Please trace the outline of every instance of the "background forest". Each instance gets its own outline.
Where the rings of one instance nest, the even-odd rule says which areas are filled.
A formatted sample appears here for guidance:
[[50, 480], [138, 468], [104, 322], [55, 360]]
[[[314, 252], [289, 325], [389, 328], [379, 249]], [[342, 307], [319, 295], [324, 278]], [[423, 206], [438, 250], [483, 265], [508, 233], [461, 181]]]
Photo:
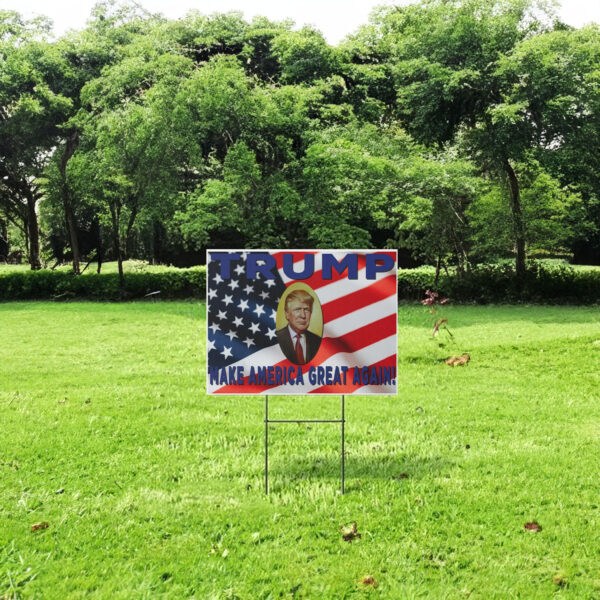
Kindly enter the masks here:
[[0, 11], [0, 258], [27, 259], [33, 270], [69, 261], [77, 274], [87, 262], [139, 258], [155, 263], [187, 266], [203, 263], [205, 247], [384, 247], [400, 249], [400, 267], [428, 264], [454, 268], [459, 275], [478, 264], [511, 259], [518, 275], [525, 272], [527, 256], [561, 256], [579, 264], [600, 264], [600, 29], [596, 24], [576, 29], [561, 23], [548, 5], [530, 0], [427, 0], [404, 7], [382, 7], [373, 13], [369, 22], [336, 46], [328, 45], [318, 30], [260, 18], [247, 23], [238, 13], [207, 15], [191, 12], [182, 20], [168, 20], [134, 5], [97, 4], [86, 28], [54, 40], [50, 23], [43, 19], [26, 21], [16, 12]]

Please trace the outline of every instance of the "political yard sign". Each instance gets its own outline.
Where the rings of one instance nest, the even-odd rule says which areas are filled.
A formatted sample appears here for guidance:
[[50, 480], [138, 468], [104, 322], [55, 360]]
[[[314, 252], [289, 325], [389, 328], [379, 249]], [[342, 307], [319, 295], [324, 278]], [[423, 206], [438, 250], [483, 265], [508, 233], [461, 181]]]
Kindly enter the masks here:
[[357, 394], [397, 394], [397, 254], [393, 250], [207, 250], [207, 393], [212, 394]]

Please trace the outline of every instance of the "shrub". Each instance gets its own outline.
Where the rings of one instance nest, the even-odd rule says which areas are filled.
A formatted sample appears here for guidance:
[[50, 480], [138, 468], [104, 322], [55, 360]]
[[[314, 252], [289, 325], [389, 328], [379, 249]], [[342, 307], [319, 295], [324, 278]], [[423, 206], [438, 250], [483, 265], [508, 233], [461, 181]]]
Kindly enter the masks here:
[[583, 304], [600, 302], [600, 270], [582, 270], [560, 264], [552, 265], [531, 261], [525, 276], [521, 281], [516, 278], [514, 267], [508, 264], [484, 265], [473, 268], [471, 272], [459, 278], [455, 275], [441, 274], [438, 283], [434, 286], [435, 274], [429, 269], [400, 270], [398, 276], [398, 288], [399, 298], [407, 300], [422, 300], [426, 289], [431, 289], [455, 301], [468, 301], [481, 303], [502, 302], [567, 303]]
[[[432, 290], [455, 301], [486, 303], [499, 302], [571, 303], [578, 304], [600, 302], [600, 269], [576, 269], [567, 265], [531, 261], [525, 277], [520, 281], [516, 278], [513, 265], [507, 264], [481, 265], [459, 278], [454, 274], [442, 273], [436, 286], [434, 270], [429, 266], [398, 271], [398, 296], [400, 300], [419, 301], [423, 299], [425, 290]], [[74, 275], [70, 272], [43, 270], [39, 271], [11, 270], [0, 270], [0, 301], [39, 299], [53, 299], [58, 300], [81, 299], [112, 301], [120, 299], [117, 273]], [[205, 298], [206, 275], [205, 266], [183, 269], [166, 267], [127, 272], [124, 279], [124, 297], [131, 300], [142, 299], [153, 292], [160, 292], [153, 297], [164, 299]]]
[[[66, 300], [73, 299], [82, 299], [111, 301], [120, 299], [118, 276], [116, 273], [92, 273], [79, 276], [75, 276], [72, 272], [43, 270], [39, 271], [7, 271], [0, 271], [0, 301], [15, 300], [46, 299]], [[159, 292], [156, 297], [165, 299], [188, 298], [204, 298], [206, 281], [205, 266], [186, 269], [163, 268], [152, 271], [135, 271], [126, 273], [124, 279], [124, 299], [141, 299], [154, 292]]]

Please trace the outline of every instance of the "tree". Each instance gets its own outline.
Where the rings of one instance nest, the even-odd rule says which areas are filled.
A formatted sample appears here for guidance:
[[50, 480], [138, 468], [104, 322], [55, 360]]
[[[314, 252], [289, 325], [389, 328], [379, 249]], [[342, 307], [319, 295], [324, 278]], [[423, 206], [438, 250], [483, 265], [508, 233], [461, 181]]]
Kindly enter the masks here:
[[2, 73], [0, 77], [0, 179], [2, 183], [0, 190], [0, 200], [7, 216], [14, 222], [20, 222], [27, 234], [29, 261], [32, 269], [41, 269], [40, 240], [37, 206], [42, 194], [39, 182], [59, 137], [59, 126], [67, 118], [72, 106], [71, 100], [59, 92], [54, 91], [48, 82], [65, 77], [68, 67], [60, 53], [44, 39], [49, 29], [47, 21], [25, 21], [15, 12], [0, 11], [0, 60], [2, 64]]
[[528, 0], [474, 0], [458, 1], [433, 0], [401, 8], [384, 9], [374, 17], [382, 37], [377, 46], [389, 56], [398, 90], [397, 112], [409, 132], [424, 143], [440, 145], [455, 139], [462, 131], [472, 158], [488, 171], [504, 174], [508, 183], [516, 256], [516, 273], [521, 276], [525, 269], [525, 238], [518, 177], [513, 164], [522, 158], [525, 147], [524, 140], [505, 128], [508, 114], [501, 115], [497, 108], [509, 84], [498, 62], [520, 42], [553, 26], [545, 6]]
[[494, 129], [500, 132], [513, 147], [513, 155], [520, 158], [528, 151], [552, 174], [560, 180], [563, 186], [570, 186], [580, 192], [587, 215], [584, 219], [591, 225], [577, 237], [571, 237], [571, 247], [582, 249], [588, 239], [588, 260], [594, 256], [591, 246], [596, 245], [597, 256], [600, 256], [600, 209], [598, 202], [600, 195], [600, 99], [598, 63], [600, 65], [600, 27], [590, 26], [579, 30], [561, 29], [527, 39], [516, 46], [513, 53], [502, 58], [498, 67], [498, 73], [507, 83], [501, 103], [489, 109], [489, 119]]
[[108, 211], [112, 228], [113, 246], [122, 287], [124, 257], [131, 254], [129, 246], [137, 216], [146, 209], [161, 212], [155, 207], [169, 200], [175, 178], [176, 161], [171, 131], [174, 93], [183, 74], [190, 69], [191, 61], [178, 55], [162, 54], [149, 60], [138, 57], [119, 63], [85, 86], [82, 92], [84, 102], [93, 107], [102, 107], [102, 110], [80, 115], [84, 139], [79, 153], [89, 155], [90, 159], [81, 161], [73, 176], [89, 179], [93, 191], [91, 195], [101, 201], [102, 208]]

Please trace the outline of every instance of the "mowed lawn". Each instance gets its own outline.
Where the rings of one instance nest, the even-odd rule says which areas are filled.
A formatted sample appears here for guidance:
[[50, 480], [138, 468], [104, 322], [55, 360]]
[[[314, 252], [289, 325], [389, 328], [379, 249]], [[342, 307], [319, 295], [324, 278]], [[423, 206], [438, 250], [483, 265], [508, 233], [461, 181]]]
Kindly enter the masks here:
[[[339, 495], [340, 426], [281, 424], [271, 427], [271, 495], [263, 495], [264, 398], [260, 397], [211, 397], [204, 395], [205, 309], [203, 303], [7, 303], [0, 306], [0, 598], [196, 598], [200, 599], [355, 598], [563, 598], [600, 599], [600, 310], [596, 307], [496, 307], [452, 306], [444, 309], [456, 342], [441, 349], [431, 338], [430, 314], [420, 305], [399, 307], [399, 393], [397, 397], [347, 397], [347, 495]], [[340, 399], [333, 397], [273, 397], [270, 402], [271, 418], [338, 418]], [[467, 351], [472, 356], [469, 366], [450, 368], [438, 360]], [[341, 528], [355, 522], [361, 537], [344, 542]], [[542, 531], [526, 531], [524, 524], [536, 521]], [[42, 521], [50, 526], [32, 533], [31, 526]]]

